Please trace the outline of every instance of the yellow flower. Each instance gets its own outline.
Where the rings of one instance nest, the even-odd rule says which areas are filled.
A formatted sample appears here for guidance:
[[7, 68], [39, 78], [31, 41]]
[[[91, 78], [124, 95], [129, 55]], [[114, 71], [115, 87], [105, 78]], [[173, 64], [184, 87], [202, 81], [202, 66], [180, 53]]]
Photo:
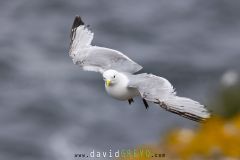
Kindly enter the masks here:
[[221, 158], [236, 159], [240, 159], [240, 115], [230, 120], [222, 119], [224, 118], [215, 117], [211, 119], [202, 125], [199, 129], [195, 130], [191, 129], [177, 129], [172, 131], [167, 134], [162, 142], [158, 145], [145, 145], [137, 148], [138, 151], [142, 149], [149, 150], [154, 156], [154, 153], [164, 153], [166, 156], [163, 158], [156, 158], [151, 156], [149, 157], [141, 157], [138, 153], [136, 157], [129, 159], [123, 158], [120, 160], [149, 160], [162, 159], [166, 160], [171, 159], [186, 159], [186, 160], [195, 158], [204, 159], [217, 159]]

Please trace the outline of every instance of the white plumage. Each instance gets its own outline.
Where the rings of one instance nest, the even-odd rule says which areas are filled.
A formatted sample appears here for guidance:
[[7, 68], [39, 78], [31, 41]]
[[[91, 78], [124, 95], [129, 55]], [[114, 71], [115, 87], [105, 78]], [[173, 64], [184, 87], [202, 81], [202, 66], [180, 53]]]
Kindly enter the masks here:
[[137, 89], [135, 88], [129, 87], [129, 79], [126, 75], [126, 74], [121, 73], [114, 70], [108, 70], [103, 73], [103, 78], [106, 80], [110, 80], [111, 82], [112, 83], [108, 86], [105, 82], [105, 88], [108, 94], [115, 98], [119, 100], [128, 100], [139, 95], [139, 93]]
[[91, 43], [93, 39], [93, 34], [84, 24], [80, 17], [76, 16], [72, 27], [71, 34], [71, 38], [70, 49], [69, 54], [75, 64], [79, 65], [82, 69], [92, 71], [98, 72], [102, 73], [105, 83], [105, 87], [108, 94], [113, 97], [120, 100], [128, 100], [130, 104], [133, 102], [133, 98], [137, 96], [141, 96], [143, 100], [144, 104], [147, 110], [148, 106], [147, 101], [153, 102], [159, 105], [166, 110], [195, 121], [202, 121], [210, 117], [210, 115], [205, 107], [199, 103], [189, 98], [181, 97], [176, 96], [176, 92], [171, 84], [167, 79], [150, 74], [145, 73], [139, 74], [132, 74], [137, 72], [143, 68], [138, 64], [120, 52], [112, 49], [95, 46], [92, 46]]

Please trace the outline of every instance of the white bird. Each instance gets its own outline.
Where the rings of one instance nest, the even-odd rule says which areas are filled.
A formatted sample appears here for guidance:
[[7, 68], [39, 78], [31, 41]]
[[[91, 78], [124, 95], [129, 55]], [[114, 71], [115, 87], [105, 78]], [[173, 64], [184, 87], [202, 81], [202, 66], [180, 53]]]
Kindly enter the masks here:
[[114, 98], [121, 100], [127, 100], [130, 105], [133, 101], [133, 98], [137, 96], [141, 97], [147, 110], [149, 106], [147, 101], [155, 103], [159, 105], [166, 110], [174, 113], [189, 119], [200, 122], [205, 120], [211, 116], [205, 107], [205, 106], [189, 98], [181, 97], [176, 96], [176, 92], [171, 84], [167, 79], [150, 74], [145, 73], [139, 74], [134, 74], [143, 68], [141, 66], [120, 52], [112, 49], [96, 46], [91, 45], [93, 38], [93, 34], [84, 23], [80, 17], [81, 16], [76, 16], [74, 21], [72, 27], [70, 38], [71, 38], [70, 49], [69, 54], [72, 59], [74, 63], [78, 65], [84, 70], [99, 72], [103, 75], [103, 79], [105, 82], [105, 88], [108, 94]]

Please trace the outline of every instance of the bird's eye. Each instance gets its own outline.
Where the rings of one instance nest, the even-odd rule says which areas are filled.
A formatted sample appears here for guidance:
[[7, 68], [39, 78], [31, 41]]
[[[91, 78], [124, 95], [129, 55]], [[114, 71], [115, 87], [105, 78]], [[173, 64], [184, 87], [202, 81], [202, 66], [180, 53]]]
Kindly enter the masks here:
[[117, 77], [115, 76], [114, 74], [113, 78]]

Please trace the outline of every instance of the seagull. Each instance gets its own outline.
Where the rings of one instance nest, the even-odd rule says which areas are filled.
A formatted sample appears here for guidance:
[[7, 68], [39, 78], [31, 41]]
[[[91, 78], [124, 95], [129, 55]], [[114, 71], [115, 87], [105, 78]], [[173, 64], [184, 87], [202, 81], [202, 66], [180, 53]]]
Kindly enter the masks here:
[[177, 96], [175, 90], [171, 84], [167, 79], [151, 74], [145, 73], [135, 74], [143, 68], [141, 66], [119, 51], [103, 47], [91, 45], [93, 39], [94, 33], [90, 30], [88, 25], [85, 25], [80, 16], [76, 16], [73, 23], [71, 30], [70, 39], [70, 44], [69, 55], [72, 59], [74, 64], [80, 66], [83, 70], [92, 71], [98, 72], [102, 74], [103, 79], [105, 82], [105, 89], [108, 94], [114, 98], [122, 101], [126, 101], [130, 104], [134, 102], [134, 98], [138, 96], [141, 97], [146, 110], [149, 108], [148, 102], [152, 102], [158, 105], [164, 109], [168, 111], [197, 122], [202, 122], [211, 117], [206, 107], [198, 102], [188, 98], [182, 97]]

